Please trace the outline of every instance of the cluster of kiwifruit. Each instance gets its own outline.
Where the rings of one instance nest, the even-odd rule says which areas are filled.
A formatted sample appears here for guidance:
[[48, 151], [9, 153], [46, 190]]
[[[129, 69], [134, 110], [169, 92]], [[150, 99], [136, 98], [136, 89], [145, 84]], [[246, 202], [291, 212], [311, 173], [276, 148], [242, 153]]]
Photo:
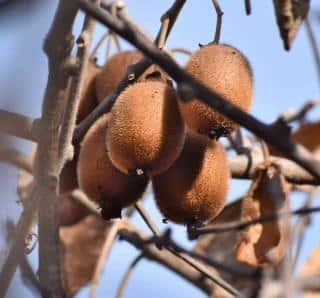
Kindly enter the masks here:
[[[110, 113], [99, 118], [88, 131], [81, 144], [77, 166], [77, 176], [80, 188], [93, 200], [100, 204], [103, 217], [107, 219], [121, 216], [121, 209], [137, 201], [143, 193], [150, 177], [151, 178], [156, 202], [164, 217], [177, 223], [192, 224], [206, 221], [218, 215], [224, 206], [228, 189], [229, 173], [226, 155], [222, 145], [218, 141], [219, 137], [230, 133], [239, 126], [220, 114], [196, 98], [186, 102], [181, 101], [165, 73], [154, 65], [135, 83], [126, 88], [119, 96]], [[209, 44], [202, 47], [192, 55], [186, 66], [186, 70], [216, 93], [246, 111], [250, 109], [252, 98], [252, 73], [247, 59], [236, 49], [228, 45]], [[140, 53], [133, 51], [126, 51], [117, 54], [110, 58], [94, 80], [96, 99], [100, 101], [109, 94], [126, 72], [129, 65], [142, 57]]]

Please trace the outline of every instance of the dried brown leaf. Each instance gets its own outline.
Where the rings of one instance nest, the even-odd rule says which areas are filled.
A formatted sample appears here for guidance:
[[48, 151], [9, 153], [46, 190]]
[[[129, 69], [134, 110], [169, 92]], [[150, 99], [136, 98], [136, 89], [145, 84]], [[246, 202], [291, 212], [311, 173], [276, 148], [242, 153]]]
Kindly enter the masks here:
[[290, 49], [292, 44], [303, 21], [307, 15], [309, 8], [309, 0], [274, 0], [274, 5], [276, 17], [281, 37], [283, 41], [285, 49], [288, 50]]
[[60, 227], [60, 235], [62, 250], [62, 266], [64, 274], [64, 278], [68, 294], [73, 295], [77, 293], [81, 288], [91, 281], [104, 242], [108, 227], [108, 224], [100, 218], [94, 215], [89, 215], [76, 224], [68, 227]]
[[[289, 218], [286, 218], [253, 225], [240, 233], [239, 241], [236, 250], [236, 257], [238, 261], [254, 266], [277, 265], [283, 259], [288, 242], [288, 229], [290, 222]], [[241, 220], [246, 221], [252, 220], [263, 216], [267, 216], [276, 213], [289, 212], [288, 186], [278, 166], [272, 164], [268, 165], [264, 165], [258, 168], [255, 176], [247, 195], [243, 200], [241, 209]]]
[[[235, 246], [237, 239], [238, 232], [227, 232], [229, 233], [210, 234], [204, 235], [200, 237], [193, 249], [195, 251], [206, 255], [231, 267], [242, 271], [253, 272], [254, 269], [245, 264], [238, 262], [235, 256]], [[227, 205], [219, 215], [208, 224], [208, 228], [212, 225], [226, 223], [240, 220], [242, 202], [242, 198]], [[219, 275], [244, 294], [250, 297], [258, 285], [257, 281], [239, 279], [234, 276], [234, 275], [220, 271]], [[226, 298], [231, 296], [218, 286], [215, 287], [211, 297], [218, 298], [216, 297]]]

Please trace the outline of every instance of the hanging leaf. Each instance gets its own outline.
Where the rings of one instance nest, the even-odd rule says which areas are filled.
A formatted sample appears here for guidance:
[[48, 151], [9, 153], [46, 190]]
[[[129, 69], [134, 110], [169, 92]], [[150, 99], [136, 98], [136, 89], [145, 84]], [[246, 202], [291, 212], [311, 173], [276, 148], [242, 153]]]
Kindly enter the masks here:
[[309, 8], [309, 0], [274, 0], [274, 5], [276, 17], [278, 25], [285, 49], [288, 50], [290, 49], [292, 44], [303, 21], [307, 15]]
[[105, 238], [107, 232], [108, 224], [100, 218], [95, 215], [89, 215], [76, 224], [68, 227], [60, 227], [60, 236], [62, 248], [62, 264], [64, 279], [66, 283], [67, 292], [72, 296], [76, 294], [81, 288], [91, 281]]
[[[240, 233], [239, 241], [236, 250], [236, 257], [238, 261], [254, 266], [277, 265], [283, 259], [288, 243], [288, 237], [290, 220], [288, 218], [269, 221], [264, 223], [252, 225]], [[241, 220], [248, 221], [276, 213], [289, 212], [288, 187], [278, 166], [271, 164], [261, 166], [257, 171], [253, 182], [246, 197], [243, 200], [241, 208]]]
[[[250, 273], [256, 269], [245, 264], [241, 263], [236, 259], [235, 252], [235, 245], [237, 241], [238, 231], [223, 233], [215, 234], [207, 234], [200, 237], [193, 249], [195, 251], [206, 255], [222, 263], [235, 269]], [[227, 223], [233, 221], [239, 221], [241, 213], [242, 199], [239, 199], [227, 205], [220, 214], [207, 225], [208, 228], [217, 224]], [[256, 280], [248, 280], [240, 279], [229, 273], [220, 271], [218, 273], [222, 278], [231, 284], [246, 296], [251, 297], [251, 294], [260, 286]], [[217, 297], [221, 298], [232, 297], [228, 293], [218, 286], [215, 286], [211, 297]]]

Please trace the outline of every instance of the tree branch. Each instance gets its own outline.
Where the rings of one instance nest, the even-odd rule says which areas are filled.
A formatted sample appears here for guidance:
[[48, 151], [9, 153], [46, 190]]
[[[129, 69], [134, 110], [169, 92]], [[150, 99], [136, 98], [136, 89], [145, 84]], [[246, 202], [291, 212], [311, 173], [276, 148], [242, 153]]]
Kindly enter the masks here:
[[20, 168], [30, 173], [32, 172], [32, 165], [28, 157], [19, 151], [9, 146], [2, 144], [0, 146], [0, 161], [7, 162]]
[[[261, 153], [254, 151], [249, 154], [243, 154], [228, 158], [229, 166], [231, 173], [233, 178], [244, 179], [249, 179], [253, 178], [256, 167], [263, 161], [263, 157]], [[315, 185], [319, 184], [318, 181], [307, 172], [295, 163], [287, 159], [270, 156], [270, 161], [280, 166], [283, 174], [289, 183], [298, 184], [306, 184]]]
[[19, 114], [0, 109], [0, 131], [4, 132], [8, 134], [28, 140], [35, 142], [37, 142], [38, 138], [39, 130], [39, 119], [35, 119]]
[[134, 269], [139, 262], [143, 259], [143, 254], [139, 254], [131, 263], [127, 269], [120, 282], [115, 298], [122, 298], [123, 296], [124, 290], [128, 282], [130, 277], [134, 270]]
[[44, 43], [44, 50], [48, 58], [49, 70], [49, 74], [43, 102], [41, 124], [42, 122], [42, 132], [38, 144], [38, 149], [35, 160], [35, 188], [33, 199], [38, 205], [39, 260], [39, 278], [43, 295], [49, 298], [64, 297], [64, 292], [60, 264], [59, 220], [58, 217], [58, 187], [60, 171], [61, 158], [58, 153], [59, 147], [59, 136], [60, 122], [65, 104], [65, 91], [67, 87], [69, 76], [66, 66], [70, 58], [71, 50], [74, 43], [72, 32], [73, 23], [77, 12], [77, 7], [75, 1], [68, 1], [60, 0], [55, 15], [52, 25]]
[[248, 221], [238, 221], [226, 223], [221, 224], [211, 225], [211, 227], [198, 228], [194, 228], [190, 230], [190, 238], [193, 239], [201, 235], [213, 233], [235, 232], [240, 231], [247, 228], [252, 225], [273, 221], [284, 218], [284, 219], [295, 215], [304, 216], [316, 212], [320, 212], [320, 207], [310, 207], [308, 208], [300, 208], [290, 212], [272, 214], [270, 215], [264, 216]]
[[[87, 15], [84, 20], [83, 28], [80, 35], [77, 40], [77, 45], [78, 47], [76, 57], [79, 64], [79, 71], [72, 77], [68, 100], [66, 106], [61, 129], [59, 148], [59, 154], [61, 161], [60, 168], [62, 168], [66, 160], [70, 156], [68, 148], [72, 147], [71, 141], [76, 122], [77, 113], [83, 84], [84, 77], [86, 72], [89, 60], [90, 52], [90, 48], [92, 40], [92, 34], [96, 20]], [[100, 5], [100, 0], [91, 0], [93, 4]], [[72, 154], [73, 156], [73, 149]]]
[[149, 42], [147, 38], [136, 30], [132, 29], [128, 23], [124, 20], [116, 19], [96, 6], [84, 0], [80, 0], [79, 3], [82, 10], [93, 16], [100, 22], [110, 28], [140, 50], [142, 52], [168, 73], [178, 84], [178, 90], [182, 100], [187, 101], [193, 98], [198, 98], [206, 104], [250, 131], [274, 147], [304, 168], [314, 176], [319, 183], [320, 181], [320, 162], [314, 159], [311, 153], [304, 148], [293, 141], [290, 137], [290, 132], [288, 128], [277, 122], [271, 125], [267, 125], [229, 102], [205, 86], [185, 71], [168, 55]]

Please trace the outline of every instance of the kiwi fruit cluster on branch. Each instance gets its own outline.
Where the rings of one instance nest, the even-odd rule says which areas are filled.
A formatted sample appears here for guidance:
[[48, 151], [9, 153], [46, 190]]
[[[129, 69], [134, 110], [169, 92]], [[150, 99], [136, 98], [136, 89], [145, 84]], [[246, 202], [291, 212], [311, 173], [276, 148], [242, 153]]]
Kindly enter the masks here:
[[[168, 75], [154, 64], [134, 83], [128, 86], [118, 97], [110, 112], [100, 117], [91, 127], [82, 141], [77, 166], [77, 177], [79, 186], [89, 197], [100, 205], [103, 217], [107, 219], [121, 217], [121, 209], [135, 203], [142, 195], [151, 177], [156, 203], [164, 217], [176, 223], [191, 225], [201, 223], [216, 217], [224, 207], [227, 195], [230, 176], [224, 147], [218, 141], [219, 137], [230, 133], [238, 127], [235, 123], [195, 98], [187, 102], [182, 102], [173, 86], [168, 79]], [[185, 67], [192, 75], [226, 100], [246, 111], [250, 110], [253, 93], [253, 81], [251, 68], [245, 56], [232, 46], [224, 45], [210, 44], [202, 47], [191, 56]], [[101, 101], [112, 91], [127, 72], [130, 65], [143, 57], [138, 51], [123, 51], [110, 58], [94, 77], [93, 81], [96, 101]]]

